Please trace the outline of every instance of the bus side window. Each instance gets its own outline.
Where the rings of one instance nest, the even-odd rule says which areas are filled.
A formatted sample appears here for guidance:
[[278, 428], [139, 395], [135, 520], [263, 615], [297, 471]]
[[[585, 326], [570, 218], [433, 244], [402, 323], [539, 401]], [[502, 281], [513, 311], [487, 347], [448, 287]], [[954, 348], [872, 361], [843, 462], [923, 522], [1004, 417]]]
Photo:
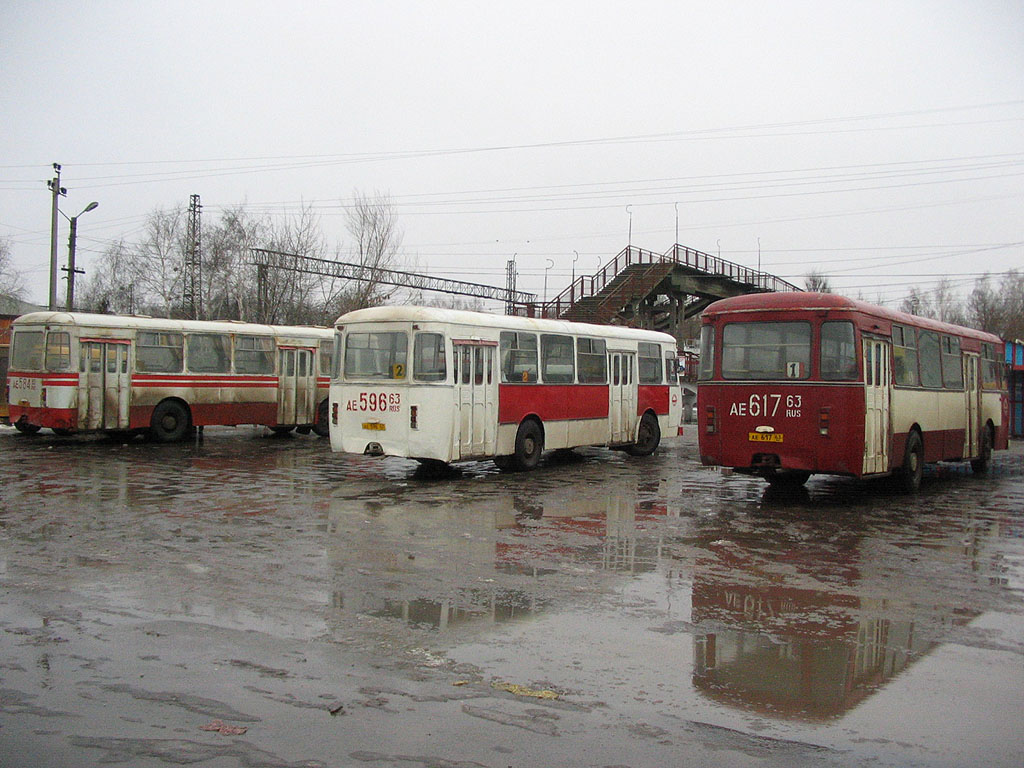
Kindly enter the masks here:
[[921, 331], [919, 335], [920, 381], [922, 386], [930, 388], [942, 388], [939, 335], [933, 332]]
[[639, 342], [638, 349], [639, 384], [662, 384], [661, 363], [661, 352], [657, 344], [645, 342]]
[[699, 382], [712, 379], [714, 368], [714, 352], [715, 330], [712, 325], [705, 324], [701, 326], [700, 341], [700, 348], [697, 378]]
[[538, 376], [537, 339], [535, 334], [505, 331], [500, 333], [501, 381], [505, 383], [536, 383]]
[[964, 385], [963, 372], [963, 365], [960, 347], [960, 341], [957, 337], [945, 336], [941, 337], [943, 384], [944, 388], [962, 390]]
[[135, 368], [139, 372], [180, 373], [183, 369], [183, 349], [184, 343], [182, 334], [178, 333], [139, 331], [136, 338], [136, 349]]
[[188, 369], [193, 372], [216, 373], [229, 373], [231, 366], [231, 350], [230, 339], [227, 335], [219, 334], [189, 334], [187, 348], [187, 359]]
[[822, 323], [820, 335], [820, 372], [822, 380], [853, 380], [857, 378], [858, 371], [853, 323], [846, 321], [830, 321]]
[[541, 341], [542, 375], [545, 383], [572, 383], [575, 377], [573, 343], [573, 338], [569, 336], [542, 334]]
[[274, 374], [274, 340], [270, 337], [240, 335], [235, 337], [235, 369], [236, 373], [253, 374]]
[[319, 345], [319, 372], [321, 376], [333, 376], [333, 364], [334, 342], [329, 340], [322, 340]]
[[433, 333], [416, 333], [414, 340], [413, 378], [418, 381], [444, 381], [446, 376], [445, 340], [443, 334]]
[[918, 354], [914, 329], [893, 325], [893, 336], [894, 378], [896, 385], [915, 386], [919, 385], [918, 364]]
[[678, 368], [677, 353], [674, 351], [665, 351], [665, 371], [666, 379], [669, 384], [676, 384], [678, 381]]
[[606, 384], [608, 380], [607, 369], [606, 343], [604, 339], [578, 338], [577, 343], [577, 362], [579, 383]]

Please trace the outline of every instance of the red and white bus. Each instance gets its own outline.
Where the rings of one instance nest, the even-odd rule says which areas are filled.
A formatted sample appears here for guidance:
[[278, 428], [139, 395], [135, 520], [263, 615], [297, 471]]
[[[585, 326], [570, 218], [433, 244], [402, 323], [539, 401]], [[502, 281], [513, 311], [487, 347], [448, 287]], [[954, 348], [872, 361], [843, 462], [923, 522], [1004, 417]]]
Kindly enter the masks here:
[[8, 379], [10, 422], [23, 433], [34, 433], [44, 426], [59, 434], [99, 431], [114, 433], [148, 432], [155, 440], [166, 442], [181, 440], [196, 426], [258, 424], [283, 432], [297, 427], [327, 435], [327, 401], [333, 350], [333, 332], [328, 328], [271, 326], [230, 321], [216, 322], [58, 312], [35, 312], [19, 317], [14, 321]]
[[699, 443], [702, 463], [734, 468], [737, 472], [758, 475], [775, 484], [801, 484], [814, 472], [862, 477], [895, 474], [906, 491], [918, 489], [924, 464], [946, 460], [970, 460], [976, 472], [986, 472], [992, 449], [1008, 447], [1008, 401], [1003, 387], [1001, 339], [988, 333], [901, 313], [831, 294], [809, 293], [775, 293], [741, 296], [716, 302], [704, 310], [698, 383]]
[[334, 451], [415, 458], [424, 463], [490, 458], [502, 468], [530, 469], [536, 466], [543, 451], [594, 445], [620, 447], [635, 455], [649, 455], [658, 447], [663, 431], [676, 436], [682, 409], [676, 373], [676, 341], [668, 334], [644, 330], [421, 307], [380, 307], [354, 311], [338, 318], [338, 369], [331, 385], [331, 440]]

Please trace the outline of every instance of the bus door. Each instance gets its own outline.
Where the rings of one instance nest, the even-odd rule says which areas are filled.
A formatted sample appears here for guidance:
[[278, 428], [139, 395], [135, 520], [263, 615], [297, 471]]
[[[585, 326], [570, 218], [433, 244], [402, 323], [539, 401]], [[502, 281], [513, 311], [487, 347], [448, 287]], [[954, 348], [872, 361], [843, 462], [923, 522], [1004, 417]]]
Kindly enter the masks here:
[[498, 411], [497, 406], [497, 382], [495, 372], [495, 360], [496, 344], [454, 340], [457, 367], [455, 371], [455, 406], [458, 412], [456, 434], [457, 444], [453, 459], [491, 456], [495, 453]]
[[629, 352], [609, 351], [610, 382], [609, 412], [610, 428], [610, 443], [615, 444], [633, 442], [637, 411], [637, 389], [635, 375], [635, 353]]
[[280, 359], [278, 395], [278, 424], [287, 425], [304, 425], [316, 422], [316, 379], [313, 362], [314, 358], [313, 350], [300, 348], [281, 348]]
[[80, 372], [78, 394], [78, 429], [105, 430], [128, 429], [129, 423], [130, 378], [128, 363], [130, 341], [98, 340], [84, 340], [80, 340]]
[[890, 383], [890, 344], [883, 340], [865, 336], [863, 340], [865, 395], [864, 457], [862, 470], [864, 474], [888, 471], [889, 465]]
[[965, 413], [966, 419], [963, 454], [965, 458], [978, 456], [980, 451], [979, 441], [980, 427], [980, 355], [964, 352], [964, 379], [966, 403]]

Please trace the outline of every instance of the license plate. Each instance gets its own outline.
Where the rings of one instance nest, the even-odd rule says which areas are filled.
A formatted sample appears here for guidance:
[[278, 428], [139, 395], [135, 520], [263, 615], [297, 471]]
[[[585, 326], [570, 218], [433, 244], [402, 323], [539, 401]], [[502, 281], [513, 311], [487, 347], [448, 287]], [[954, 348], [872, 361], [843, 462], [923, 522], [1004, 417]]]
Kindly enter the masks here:
[[377, 431], [386, 431], [386, 425], [382, 423], [363, 423], [362, 428], [366, 430]]
[[749, 441], [754, 442], [758, 442], [779, 443], [783, 442], [783, 433], [763, 433], [753, 432], [748, 434]]

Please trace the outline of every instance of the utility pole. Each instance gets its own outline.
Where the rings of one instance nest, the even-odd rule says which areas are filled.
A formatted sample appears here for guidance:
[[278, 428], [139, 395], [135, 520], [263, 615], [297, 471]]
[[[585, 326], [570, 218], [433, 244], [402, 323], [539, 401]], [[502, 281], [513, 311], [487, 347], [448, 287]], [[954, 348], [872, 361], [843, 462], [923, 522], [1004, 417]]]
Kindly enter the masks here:
[[67, 289], [66, 311], [73, 312], [74, 308], [75, 274], [85, 274], [85, 271], [76, 267], [76, 252], [77, 226], [80, 216], [97, 208], [100, 203], [93, 201], [87, 205], [80, 214], [69, 218], [70, 225], [68, 265], [60, 269], [68, 273], [67, 278], [68, 282]]
[[200, 197], [197, 193], [190, 197], [189, 216], [187, 225], [186, 246], [183, 280], [183, 298], [184, 308], [191, 319], [199, 319], [202, 313], [201, 300], [201, 210]]
[[53, 163], [55, 177], [46, 183], [52, 194], [51, 233], [50, 278], [48, 306], [49, 310], [53, 311], [57, 310], [58, 276], [57, 249], [58, 225], [58, 215], [59, 211], [58, 202], [60, 196], [68, 194], [66, 188], [60, 186], [60, 180], [61, 164]]

